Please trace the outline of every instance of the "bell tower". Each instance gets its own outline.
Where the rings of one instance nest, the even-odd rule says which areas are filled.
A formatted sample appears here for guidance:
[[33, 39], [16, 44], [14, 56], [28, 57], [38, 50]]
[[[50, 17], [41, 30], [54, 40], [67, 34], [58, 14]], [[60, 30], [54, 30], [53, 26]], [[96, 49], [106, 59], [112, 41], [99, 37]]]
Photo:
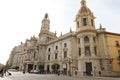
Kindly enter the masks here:
[[86, 0], [82, 0], [81, 2], [81, 6], [80, 10], [79, 10], [77, 15], [76, 16], [75, 23], [76, 21], [76, 30], [77, 32], [87, 30], [95, 30], [95, 26], [94, 21], [95, 18], [93, 14], [89, 8], [88, 8], [86, 4]]
[[49, 31], [50, 29], [50, 21], [47, 13], [46, 13], [43, 20], [42, 21], [41, 31]]

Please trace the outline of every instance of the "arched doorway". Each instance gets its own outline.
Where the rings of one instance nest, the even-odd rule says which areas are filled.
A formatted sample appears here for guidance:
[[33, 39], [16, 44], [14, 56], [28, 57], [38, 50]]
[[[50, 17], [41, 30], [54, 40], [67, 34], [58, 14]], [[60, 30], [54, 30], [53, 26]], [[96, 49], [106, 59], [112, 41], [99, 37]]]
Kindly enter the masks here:
[[47, 65], [47, 73], [50, 73], [50, 65]]
[[90, 62], [86, 62], [86, 74], [87, 76], [91, 76], [92, 74], [91, 75], [92, 69], [92, 63]]

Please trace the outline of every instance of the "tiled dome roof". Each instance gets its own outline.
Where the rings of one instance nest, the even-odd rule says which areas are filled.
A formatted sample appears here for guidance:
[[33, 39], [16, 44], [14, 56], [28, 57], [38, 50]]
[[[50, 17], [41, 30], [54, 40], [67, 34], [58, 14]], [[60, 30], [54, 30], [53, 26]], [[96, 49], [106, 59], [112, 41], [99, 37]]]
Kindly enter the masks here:
[[80, 13], [91, 13], [91, 10], [85, 6], [82, 6], [79, 12]]

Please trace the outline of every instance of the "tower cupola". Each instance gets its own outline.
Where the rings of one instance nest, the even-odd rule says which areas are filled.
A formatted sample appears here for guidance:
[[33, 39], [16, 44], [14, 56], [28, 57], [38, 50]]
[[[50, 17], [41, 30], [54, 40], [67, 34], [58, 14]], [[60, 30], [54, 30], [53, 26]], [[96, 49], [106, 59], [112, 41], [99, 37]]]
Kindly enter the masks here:
[[86, 6], [86, 1], [84, 0], [81, 1], [81, 6]]
[[50, 21], [47, 13], [46, 13], [42, 21], [41, 30], [42, 31], [49, 31], [50, 29]]
[[95, 18], [93, 14], [89, 8], [88, 8], [86, 4], [86, 0], [81, 0], [81, 7], [78, 12], [76, 16], [76, 20], [75, 18], [76, 24], [76, 31], [88, 30], [88, 29], [90, 30], [93, 29], [91, 30], [95, 29], [94, 18], [95, 20]]

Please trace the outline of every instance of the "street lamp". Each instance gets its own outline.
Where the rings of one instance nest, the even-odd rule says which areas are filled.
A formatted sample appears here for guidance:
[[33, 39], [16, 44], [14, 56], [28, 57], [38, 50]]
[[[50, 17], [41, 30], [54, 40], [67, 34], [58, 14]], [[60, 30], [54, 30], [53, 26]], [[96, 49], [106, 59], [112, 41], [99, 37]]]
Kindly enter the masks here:
[[94, 76], [96, 76], [96, 66], [94, 66]]
[[69, 69], [68, 73], [70, 77], [71, 75], [71, 67], [72, 59], [70, 58], [68, 58]]

